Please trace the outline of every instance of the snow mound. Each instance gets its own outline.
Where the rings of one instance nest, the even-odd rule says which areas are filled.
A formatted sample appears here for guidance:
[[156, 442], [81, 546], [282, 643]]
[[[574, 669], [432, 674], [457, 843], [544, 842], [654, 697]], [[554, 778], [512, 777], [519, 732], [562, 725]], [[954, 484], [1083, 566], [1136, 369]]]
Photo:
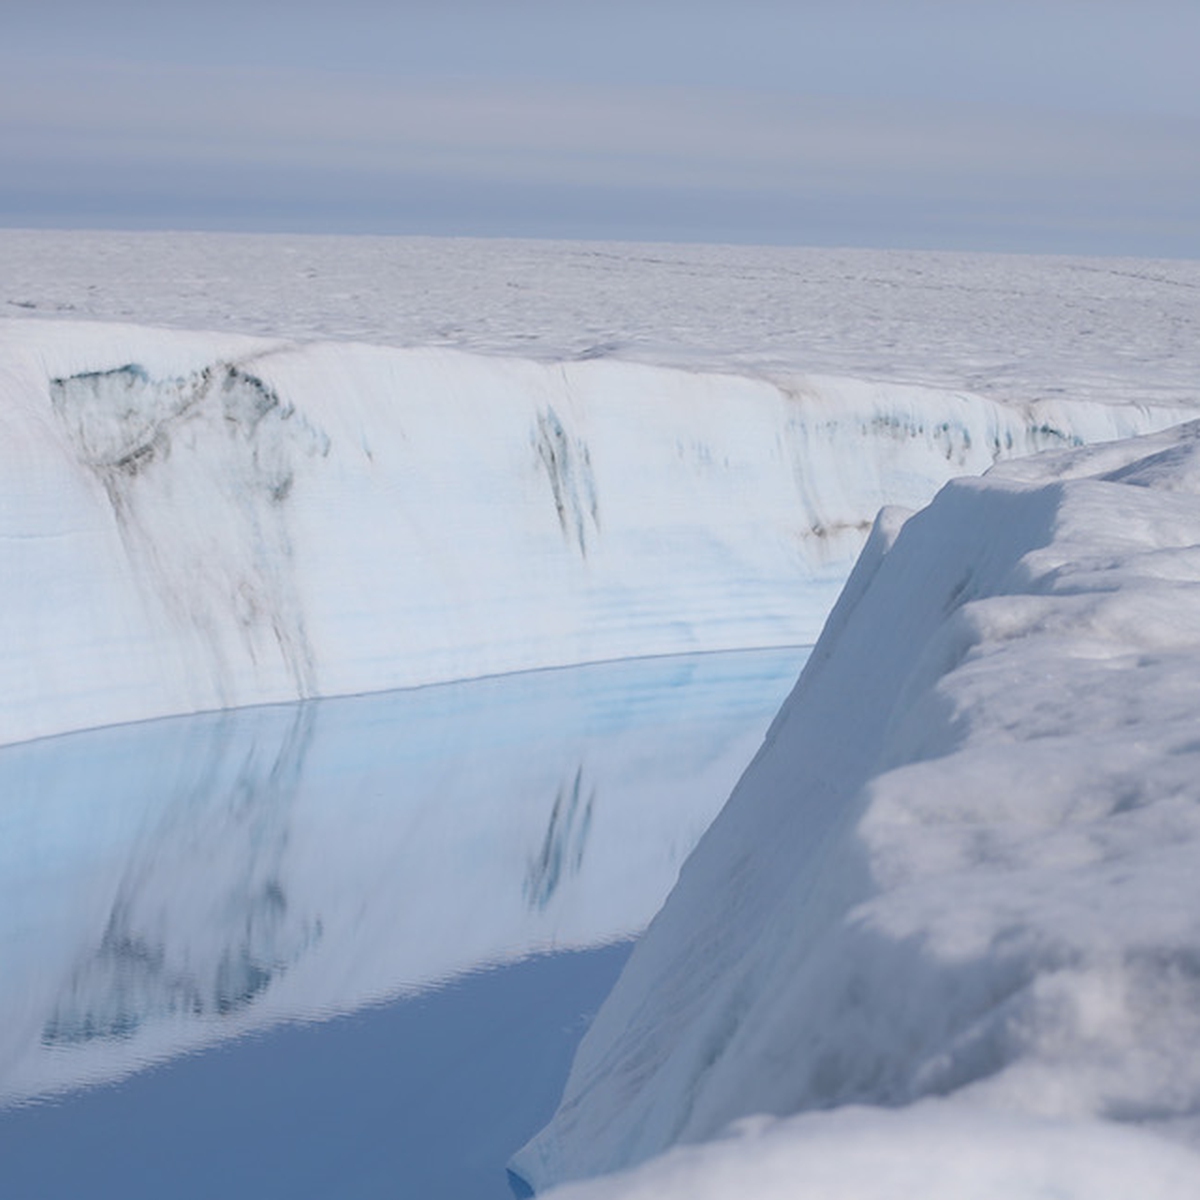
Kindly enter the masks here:
[[894, 512], [882, 516], [803, 674], [723, 811], [697, 847], [580, 1048], [558, 1114], [515, 1161], [536, 1188], [637, 1165], [679, 1143], [709, 1143], [737, 1119], [765, 1112], [788, 1120], [754, 1126], [767, 1132], [682, 1150], [631, 1175], [566, 1196], [776, 1196], [788, 1171], [822, 1197], [1194, 1195], [1200, 1157], [1160, 1136], [1200, 1142], [1200, 476], [1200, 422], [1154, 437], [1030, 459], [947, 485], [928, 508], [902, 523]]
[[0, 1107], [127, 1074], [154, 1062], [285, 1021], [318, 1020], [530, 955], [628, 939], [649, 923], [694, 845], [754, 751], [804, 655], [794, 650], [654, 659], [517, 675], [373, 695], [252, 708], [96, 729], [0, 749]]
[[777, 1200], [991, 1200], [1125, 1200], [1132, 1196], [1169, 1200], [1193, 1200], [1200, 1156], [1150, 1135], [1104, 1123], [1037, 1120], [1013, 1114], [980, 1115], [935, 1101], [900, 1110], [854, 1108], [778, 1120], [747, 1118], [720, 1141], [678, 1148], [638, 1170], [554, 1190], [555, 1200], [669, 1200], [727, 1200], [731, 1197]]
[[924, 504], [950, 476], [981, 472], [1001, 457], [1125, 436], [1177, 422], [1181, 409], [1050, 401], [1010, 406], [967, 393], [824, 377], [775, 379], [673, 369], [602, 359], [558, 363], [347, 343], [303, 343], [78, 322], [0, 321], [0, 664], [0, 744], [101, 724], [258, 703], [381, 690], [525, 669], [654, 654], [812, 644], [881, 504]]

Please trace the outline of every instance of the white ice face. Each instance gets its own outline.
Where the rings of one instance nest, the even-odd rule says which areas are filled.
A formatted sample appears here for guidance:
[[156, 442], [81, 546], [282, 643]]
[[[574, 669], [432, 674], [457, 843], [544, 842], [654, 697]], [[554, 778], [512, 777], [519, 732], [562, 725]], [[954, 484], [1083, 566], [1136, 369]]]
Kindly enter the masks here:
[[334, 343], [304, 345], [83, 323], [0, 323], [0, 537], [6, 564], [0, 587], [0, 742], [173, 713], [385, 689], [541, 667], [646, 655], [812, 643], [882, 504], [922, 505], [952, 476], [980, 473], [1002, 458], [1141, 432], [1178, 421], [1179, 408], [1121, 407], [1090, 401], [1005, 404], [969, 393], [848, 379], [696, 372], [601, 359], [559, 363]]
[[442, 982], [458, 974], [548, 950], [582, 948], [630, 937], [647, 923], [673, 882], [679, 866], [752, 754], [804, 656], [796, 651], [646, 661], [541, 673], [374, 696], [226, 712], [77, 734], [0, 749], [0, 958], [0, 1104], [123, 1074], [152, 1061], [286, 1019], [318, 1019]]

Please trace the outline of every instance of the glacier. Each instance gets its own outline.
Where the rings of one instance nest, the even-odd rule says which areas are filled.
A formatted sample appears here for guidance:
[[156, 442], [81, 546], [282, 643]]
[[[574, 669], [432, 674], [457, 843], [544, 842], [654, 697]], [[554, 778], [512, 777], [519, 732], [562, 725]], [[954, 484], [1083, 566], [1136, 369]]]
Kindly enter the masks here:
[[884, 510], [796, 686], [722, 812], [704, 836], [581, 1044], [556, 1118], [515, 1159], [515, 1169], [540, 1189], [580, 1177], [617, 1173], [550, 1192], [565, 1199], [822, 1195], [867, 1198], [1194, 1196], [1200, 1173], [1200, 971], [1200, 742], [1195, 721], [1200, 699], [1200, 421], [1155, 436], [1026, 459], [947, 485], [921, 513]]
[[[351, 730], [356, 694], [460, 680], [503, 702], [508, 673], [659, 655], [820, 643], [790, 699], [647, 932], [580, 1051], [557, 1117], [515, 1160], [521, 1176], [566, 1198], [784, 1196], [1191, 1198], [1200, 1173], [1195, 911], [1197, 427], [1159, 433], [1199, 414], [1198, 264], [839, 251], [0, 231], [0, 635], [5, 911], [5, 1102], [43, 1096], [285, 1019], [307, 1019], [545, 948], [626, 936], [645, 924], [719, 796], [692, 810], [692, 792], [731, 784], [759, 739], [700, 732], [695, 765], [655, 775], [638, 736], [498, 750], [474, 727], [412, 730], [466, 755], [459, 768], [419, 761], [411, 801], [397, 804], [405, 769], [364, 768], [358, 757], [413, 717], [404, 693], [384, 699], [386, 721]], [[391, 913], [414, 913], [429, 896], [440, 923], [407, 939], [419, 953], [365, 964]], [[155, 946], [159, 973], [121, 968], [113, 951]], [[96, 793], [83, 745], [124, 766]], [[441, 872], [467, 812], [466, 868]], [[199, 1022], [177, 1020], [186, 988], [202, 999]], [[548, 729], [573, 710], [542, 696]], [[488, 890], [460, 897], [462, 871]]]
[[5, 558], [0, 597], [0, 744], [100, 725], [230, 707], [398, 688], [552, 666], [670, 653], [812, 644], [881, 504], [923, 505], [947, 479], [1042, 449], [1117, 438], [1173, 424], [1188, 412], [1178, 404], [1116, 405], [1097, 400], [1005, 402], [971, 393], [883, 381], [781, 373], [768, 377], [597, 358], [549, 362], [444, 349], [294, 341], [80, 321], [11, 320], [0, 323], [0, 544]]

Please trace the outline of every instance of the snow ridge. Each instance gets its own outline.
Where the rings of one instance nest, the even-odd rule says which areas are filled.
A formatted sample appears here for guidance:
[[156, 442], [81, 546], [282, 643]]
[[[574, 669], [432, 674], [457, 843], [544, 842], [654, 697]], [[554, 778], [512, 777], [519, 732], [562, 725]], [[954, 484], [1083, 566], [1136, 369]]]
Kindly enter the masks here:
[[[962, 1178], [938, 1164], [951, 1144], [971, 1164], [972, 1195], [1121, 1195], [1114, 1180], [1156, 1180], [1142, 1195], [1188, 1196], [1200, 1160], [1156, 1135], [1200, 1143], [1200, 1020], [1200, 883], [1193, 865], [1200, 846], [1200, 554], [1200, 422], [1154, 437], [1026, 459], [950, 485], [896, 534], [896, 513], [883, 516], [798, 683], [723, 811], [701, 841], [583, 1042], [555, 1120], [516, 1157], [516, 1169], [538, 1187], [633, 1166], [679, 1144], [707, 1143], [564, 1196], [778, 1196], [833, 1165], [852, 1130], [869, 1160], [909, 1144], [918, 1165], [905, 1185], [844, 1166], [837, 1196], [959, 1196]], [[713, 1143], [735, 1120], [764, 1112], [787, 1120], [760, 1119]], [[1109, 1160], [1109, 1181], [1098, 1181], [1094, 1162]], [[999, 1147], [1026, 1145], [1011, 1161]]]

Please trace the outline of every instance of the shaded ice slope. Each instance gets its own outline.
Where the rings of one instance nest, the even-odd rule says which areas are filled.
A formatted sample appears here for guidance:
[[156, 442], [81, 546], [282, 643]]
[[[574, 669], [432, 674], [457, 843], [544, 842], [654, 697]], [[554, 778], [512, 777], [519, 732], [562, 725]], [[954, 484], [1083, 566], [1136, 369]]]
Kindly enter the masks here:
[[1181, 409], [1056, 402], [1006, 406], [971, 394], [830, 378], [757, 379], [602, 360], [551, 363], [343, 343], [305, 344], [96, 324], [14, 321], [0, 324], [0, 654], [3, 660], [0, 742], [172, 713], [389, 688], [530, 668], [641, 655], [812, 642], [881, 504], [922, 504], [951, 476], [982, 471], [998, 457], [1122, 436], [1176, 422]]
[[[579, 1050], [558, 1115], [516, 1160], [537, 1187], [634, 1165], [680, 1143], [709, 1142], [569, 1196], [793, 1196], [800, 1180], [835, 1182], [813, 1194], [852, 1197], [1194, 1195], [1200, 1157], [1158, 1139], [1158, 1132], [1200, 1142], [1200, 504], [1200, 422], [1163, 435], [1003, 465], [981, 480], [957, 480], [908, 522], [884, 512], [801, 678], [727, 805], [695, 850]], [[728, 1140], [712, 1142], [734, 1119], [757, 1113], [798, 1116], [755, 1122]]]

